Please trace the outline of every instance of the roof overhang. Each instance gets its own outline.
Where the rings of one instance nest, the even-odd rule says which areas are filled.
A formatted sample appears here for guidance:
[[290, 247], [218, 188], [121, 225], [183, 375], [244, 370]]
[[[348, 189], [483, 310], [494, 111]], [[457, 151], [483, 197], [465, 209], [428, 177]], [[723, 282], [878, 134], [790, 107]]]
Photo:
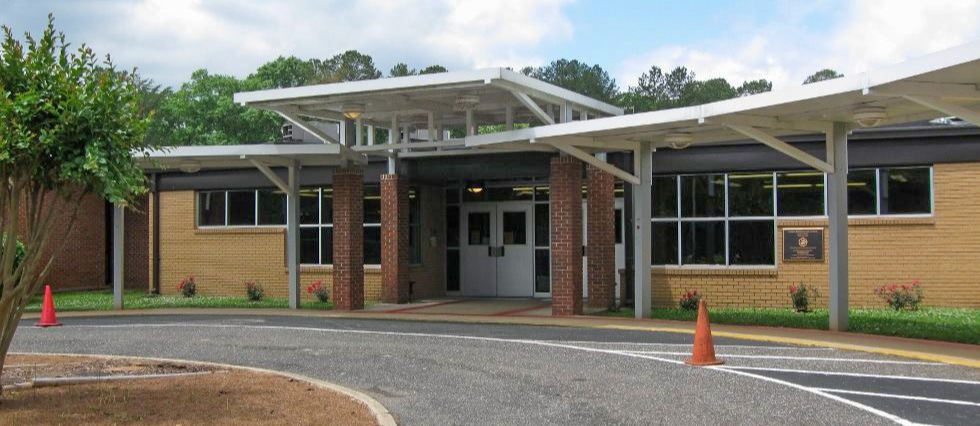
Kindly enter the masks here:
[[507, 69], [493, 68], [472, 71], [453, 72], [317, 85], [239, 93], [234, 95], [234, 101], [239, 104], [298, 116], [329, 120], [345, 120], [343, 113], [344, 105], [356, 104], [364, 109], [361, 119], [366, 125], [388, 126], [394, 114], [402, 124], [427, 124], [431, 113], [434, 121], [456, 126], [465, 122], [465, 113], [453, 107], [460, 96], [475, 96], [479, 101], [473, 112], [484, 121], [504, 122], [507, 109], [511, 108], [515, 120], [530, 121], [538, 118], [516, 94], [528, 96], [540, 105], [569, 105], [594, 117], [622, 115], [623, 109]]
[[341, 166], [349, 164], [366, 164], [367, 160], [365, 156], [338, 144], [259, 144], [253, 145], [203, 146], [187, 146], [163, 148], [149, 151], [146, 155], [136, 155], [142, 167], [149, 171], [160, 171], [171, 170], [192, 171], [212, 169], [228, 169], [257, 167], [261, 165], [271, 167], [312, 166]]
[[879, 125], [904, 123], [946, 116], [956, 116], [979, 125], [980, 90], [980, 46], [980, 42], [961, 46], [874, 71], [822, 82], [697, 106], [544, 126], [466, 137], [466, 147], [513, 146], [540, 143], [570, 144], [588, 147], [593, 151], [620, 151], [624, 142], [652, 141], [655, 146], [667, 147], [666, 136], [677, 133], [690, 134], [692, 144], [727, 142], [746, 139], [745, 128], [766, 129], [767, 135], [776, 136], [825, 132], [834, 121], [852, 123], [854, 112], [860, 108], [875, 107], [883, 108], [887, 116]]

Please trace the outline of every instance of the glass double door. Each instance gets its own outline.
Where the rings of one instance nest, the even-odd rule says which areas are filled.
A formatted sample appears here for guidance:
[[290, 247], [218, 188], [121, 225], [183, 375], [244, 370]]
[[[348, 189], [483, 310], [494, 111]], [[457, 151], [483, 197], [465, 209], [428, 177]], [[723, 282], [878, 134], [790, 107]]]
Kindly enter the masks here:
[[534, 297], [534, 274], [533, 267], [532, 222], [533, 204], [528, 202], [498, 202], [464, 204], [461, 209], [461, 280], [461, 291], [464, 296], [477, 297]]

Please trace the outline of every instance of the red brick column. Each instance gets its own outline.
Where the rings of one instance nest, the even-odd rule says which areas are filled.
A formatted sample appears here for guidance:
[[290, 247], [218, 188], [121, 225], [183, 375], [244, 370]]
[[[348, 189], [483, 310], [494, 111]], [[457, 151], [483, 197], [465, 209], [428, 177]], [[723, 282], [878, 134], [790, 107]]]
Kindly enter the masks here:
[[382, 275], [381, 298], [382, 303], [407, 303], [409, 299], [409, 281], [408, 274], [409, 252], [409, 202], [408, 179], [394, 174], [386, 174], [381, 176], [381, 271]]
[[551, 243], [552, 315], [574, 315], [582, 313], [583, 286], [582, 255], [582, 201], [581, 186], [582, 162], [570, 156], [552, 157], [550, 168], [550, 216], [552, 236]]
[[587, 240], [588, 288], [588, 307], [593, 308], [611, 308], [614, 302], [615, 274], [615, 238], [614, 179], [612, 175], [593, 166], [588, 166], [587, 217]]
[[357, 168], [340, 168], [335, 171], [333, 177], [333, 256], [333, 296], [334, 308], [338, 310], [358, 310], [364, 308], [363, 226], [363, 171]]

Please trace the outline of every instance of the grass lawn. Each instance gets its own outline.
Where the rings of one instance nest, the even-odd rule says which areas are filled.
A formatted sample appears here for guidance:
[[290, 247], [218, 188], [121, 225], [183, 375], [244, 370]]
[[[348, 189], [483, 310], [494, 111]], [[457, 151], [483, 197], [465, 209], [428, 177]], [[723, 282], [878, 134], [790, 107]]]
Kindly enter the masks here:
[[[129, 309], [181, 308], [288, 308], [288, 299], [280, 299], [268, 298], [258, 301], [250, 301], [245, 298], [198, 296], [187, 298], [180, 296], [165, 296], [151, 295], [139, 290], [129, 290], [124, 292], [124, 308]], [[56, 311], [87, 311], [112, 310], [112, 290], [103, 290], [101, 291], [85, 291], [57, 293], [53, 295]], [[332, 308], [332, 302], [304, 301], [301, 306], [305, 309], [314, 309], [327, 310]], [[42, 297], [37, 295], [27, 307], [27, 312], [40, 312]]]
[[[922, 308], [917, 311], [905, 311], [899, 312], [889, 309], [860, 309], [850, 310], [849, 327], [851, 332], [977, 344], [980, 344], [980, 309]], [[709, 310], [712, 324], [754, 325], [828, 330], [829, 326], [829, 312], [825, 309], [819, 309], [807, 314], [798, 314], [789, 309], [733, 308], [714, 308]], [[653, 308], [652, 318], [683, 321], [696, 321], [696, 311], [686, 311], [679, 308]], [[629, 308], [616, 312], [605, 312], [600, 315], [613, 316], [633, 317], [633, 311]]]

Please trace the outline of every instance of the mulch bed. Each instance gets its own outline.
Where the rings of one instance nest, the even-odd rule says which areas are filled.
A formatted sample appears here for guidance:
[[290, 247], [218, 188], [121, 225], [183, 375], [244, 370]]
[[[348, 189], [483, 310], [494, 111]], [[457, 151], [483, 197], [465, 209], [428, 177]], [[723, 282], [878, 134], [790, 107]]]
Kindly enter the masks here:
[[[201, 375], [156, 379], [146, 379], [5, 391], [0, 399], [0, 423], [14, 425], [200, 425], [217, 426], [255, 424], [292, 426], [307, 425], [346, 425], [357, 426], [376, 425], [374, 418], [366, 407], [346, 396], [286, 377], [236, 370], [230, 370]], [[120, 359], [110, 360], [86, 357], [28, 356], [10, 355], [7, 360], [2, 379], [3, 384], [28, 381], [35, 377], [61, 377], [160, 374], [214, 371], [214, 367]]]

